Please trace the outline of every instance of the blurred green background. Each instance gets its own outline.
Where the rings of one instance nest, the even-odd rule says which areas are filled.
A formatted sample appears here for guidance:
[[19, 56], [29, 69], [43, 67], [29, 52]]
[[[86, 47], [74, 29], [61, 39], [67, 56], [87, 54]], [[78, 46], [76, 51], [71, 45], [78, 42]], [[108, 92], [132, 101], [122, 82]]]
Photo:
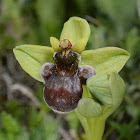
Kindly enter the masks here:
[[103, 140], [140, 140], [140, 0], [70, 0], [72, 1], [64, 0], [0, 0], [0, 140], [86, 140], [84, 131], [74, 112], [70, 113], [67, 115], [58, 115], [51, 111], [46, 105], [43, 100], [43, 84], [36, 81], [23, 71], [14, 57], [12, 49], [17, 45], [26, 44], [36, 44], [50, 46], [49, 38], [52, 36], [59, 38], [64, 23], [70, 16], [78, 16], [84, 18], [89, 22], [91, 29], [91, 35], [88, 43], [86, 49], [94, 49], [109, 46], [116, 46], [127, 50], [131, 56], [129, 60], [123, 69], [120, 74], [126, 82], [126, 91], [123, 102], [120, 107], [116, 110], [114, 114], [110, 116], [107, 122]]

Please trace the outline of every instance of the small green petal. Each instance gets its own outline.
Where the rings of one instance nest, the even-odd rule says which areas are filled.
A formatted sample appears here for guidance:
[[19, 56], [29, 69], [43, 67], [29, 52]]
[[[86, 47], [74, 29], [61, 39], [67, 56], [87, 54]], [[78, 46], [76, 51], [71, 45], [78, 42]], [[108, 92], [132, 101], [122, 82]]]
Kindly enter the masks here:
[[64, 25], [60, 38], [60, 41], [64, 39], [66, 39], [71, 40], [69, 41], [73, 44], [71, 45], [74, 45], [80, 40], [84, 38], [87, 38], [88, 39], [90, 35], [90, 28], [88, 23], [85, 19], [77, 17], [71, 17]]
[[51, 45], [55, 52], [60, 51], [61, 51], [61, 48], [59, 46], [60, 42], [57, 38], [53, 37], [50, 37], [50, 41]]
[[84, 50], [88, 40], [88, 38], [84, 38], [82, 39], [75, 44], [72, 49], [72, 51], [76, 52], [80, 54], [81, 54], [83, 50]]
[[50, 47], [43, 46], [37, 45], [20, 45], [22, 46], [17, 46], [17, 47], [13, 49], [15, 56], [17, 60], [23, 69], [24, 70], [31, 76], [37, 80], [42, 82], [43, 81], [41, 77], [40, 72], [41, 67], [44, 63], [49, 62], [53, 63], [53, 56], [54, 52], [52, 48]]

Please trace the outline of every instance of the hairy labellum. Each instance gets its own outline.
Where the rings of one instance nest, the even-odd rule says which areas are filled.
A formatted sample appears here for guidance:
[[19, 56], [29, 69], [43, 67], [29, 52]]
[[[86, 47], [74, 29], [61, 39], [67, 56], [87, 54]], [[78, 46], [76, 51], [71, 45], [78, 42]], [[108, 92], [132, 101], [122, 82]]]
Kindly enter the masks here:
[[82, 89], [82, 85], [80, 80], [77, 74], [75, 74], [69, 77], [64, 77], [60, 75], [56, 72], [54, 73], [53, 73], [51, 77], [50, 77], [46, 83], [44, 90], [44, 98], [48, 106], [54, 110], [54, 111], [65, 112], [69, 112], [77, 107], [77, 104], [80, 99], [81, 99], [83, 90]]
[[45, 85], [44, 90], [44, 99], [47, 105], [53, 110], [58, 113], [67, 113], [73, 110], [77, 107], [78, 103], [78, 102], [82, 97], [83, 90], [82, 88], [82, 84], [85, 84], [87, 79], [93, 75], [95, 75], [95, 72], [93, 68], [87, 65], [79, 66], [81, 58], [80, 59], [80, 55], [75, 52], [72, 52], [70, 48], [71, 47], [62, 49], [62, 51], [60, 52], [55, 53], [54, 58], [54, 64], [50, 63], [46, 63], [42, 66], [41, 70], [41, 74], [44, 80]]

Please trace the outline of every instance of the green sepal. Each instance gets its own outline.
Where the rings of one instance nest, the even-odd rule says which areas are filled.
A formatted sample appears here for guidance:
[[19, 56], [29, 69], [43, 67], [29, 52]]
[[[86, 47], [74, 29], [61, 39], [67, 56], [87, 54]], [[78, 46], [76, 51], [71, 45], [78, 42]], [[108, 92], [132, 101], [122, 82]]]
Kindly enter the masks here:
[[[90, 35], [90, 28], [88, 23], [85, 19], [77, 17], [72, 17], [66, 22], [65, 23], [60, 37], [60, 41], [64, 39], [68, 39], [71, 42], [73, 46], [79, 41], [84, 38], [86, 38], [88, 41], [88, 39]], [[81, 52], [85, 46], [83, 48], [83, 45], [81, 46], [82, 48], [80, 51]], [[86, 45], [86, 43], [82, 43], [85, 45]]]
[[42, 82], [43, 81], [41, 77], [40, 71], [41, 67], [44, 63], [49, 62], [53, 63], [53, 56], [54, 52], [52, 48], [44, 46], [36, 45], [20, 45], [13, 49], [15, 56], [17, 60], [23, 69], [24, 70], [31, 76], [37, 80]]
[[94, 50], [87, 50], [82, 52], [81, 57], [81, 65], [89, 65], [93, 67], [94, 69], [95, 67], [96, 74], [106, 73], [106, 72], [110, 71], [115, 72], [119, 72], [123, 67], [129, 58], [130, 57], [128, 52], [122, 49], [115, 47], [104, 47], [106, 48], [101, 48]]

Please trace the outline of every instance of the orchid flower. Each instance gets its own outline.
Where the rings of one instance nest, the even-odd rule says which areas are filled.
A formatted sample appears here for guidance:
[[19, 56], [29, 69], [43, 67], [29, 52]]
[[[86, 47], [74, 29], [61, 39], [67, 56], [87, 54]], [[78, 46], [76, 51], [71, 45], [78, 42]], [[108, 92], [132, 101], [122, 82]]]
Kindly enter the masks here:
[[52, 47], [36, 45], [21, 45], [14, 48], [14, 53], [18, 62], [25, 71], [31, 76], [35, 79], [45, 84], [43, 93], [46, 104], [54, 111], [58, 113], [67, 113], [71, 111], [76, 110], [75, 111], [83, 126], [87, 135], [87, 140], [101, 140], [104, 131], [105, 123], [106, 119], [116, 110], [121, 103], [123, 99], [123, 95], [125, 90], [125, 86], [124, 82], [118, 73], [123, 67], [127, 61], [129, 57], [128, 52], [122, 49], [115, 47], [109, 47], [101, 48], [94, 50], [85, 50], [85, 47], [88, 41], [90, 34], [90, 28], [88, 22], [84, 19], [77, 17], [71, 17], [64, 25], [62, 32], [60, 36], [60, 40], [54, 37], [50, 37], [50, 42]]

